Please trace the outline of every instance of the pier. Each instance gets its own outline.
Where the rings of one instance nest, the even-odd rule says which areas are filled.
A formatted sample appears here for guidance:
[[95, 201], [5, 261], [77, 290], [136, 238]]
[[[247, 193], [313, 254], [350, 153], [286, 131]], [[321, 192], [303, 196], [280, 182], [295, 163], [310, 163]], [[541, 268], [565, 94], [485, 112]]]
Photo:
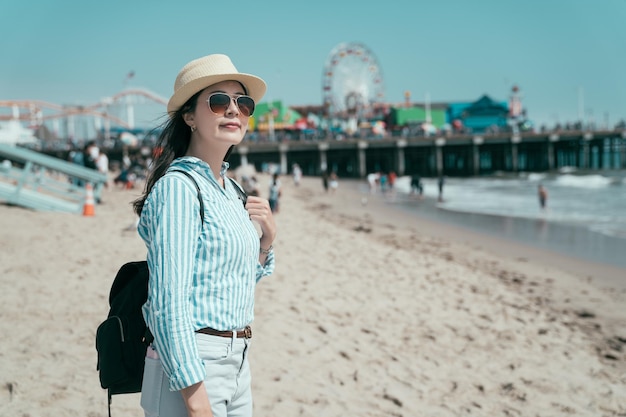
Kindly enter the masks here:
[[236, 147], [230, 158], [231, 165], [252, 164], [259, 170], [267, 163], [279, 165], [281, 173], [289, 173], [294, 162], [299, 164], [305, 175], [321, 175], [324, 170], [334, 171], [342, 178], [362, 178], [371, 172], [387, 172], [394, 171], [399, 175], [417, 174], [424, 177], [445, 176], [471, 176], [488, 175], [497, 172], [513, 173], [522, 172], [547, 172], [569, 167], [585, 170], [617, 170], [626, 168], [626, 130], [602, 130], [597, 131], [570, 131], [537, 133], [527, 132], [516, 134], [465, 135], [372, 139], [351, 139], [324, 141], [244, 142]]
[[[232, 167], [252, 163], [259, 172], [267, 163], [279, 166], [282, 174], [291, 172], [293, 164], [299, 164], [305, 175], [321, 175], [324, 171], [335, 171], [342, 178], [363, 178], [370, 172], [396, 172], [398, 175], [413, 175], [414, 173], [423, 177], [488, 175], [498, 172], [553, 172], [569, 166], [580, 170], [626, 170], [626, 130], [623, 125], [614, 129], [596, 129], [580, 125], [580, 129], [556, 129], [552, 131], [520, 131], [518, 134], [504, 128], [498, 132], [487, 131], [486, 133], [451, 133], [450, 130], [424, 137], [424, 134], [391, 135], [380, 138], [370, 135], [342, 139], [314, 139], [305, 135], [293, 134], [289, 140], [281, 136], [248, 134], [245, 141], [236, 147], [230, 157]], [[0, 105], [12, 108], [12, 115], [0, 116], [0, 119], [12, 117], [12, 120], [26, 121], [43, 114], [43, 109], [50, 107], [54, 113], [42, 116], [40, 122], [45, 120], [62, 121], [67, 119], [67, 131], [45, 140], [58, 145], [70, 143], [76, 129], [74, 117], [105, 117], [104, 132], [96, 132], [104, 143], [112, 141], [112, 129], [110, 124], [118, 120], [112, 119], [107, 109], [118, 101], [125, 102], [129, 123], [118, 125], [131, 129], [134, 124], [132, 100], [129, 97], [152, 100], [161, 106], [165, 101], [149, 91], [134, 89], [121, 92], [111, 98], [87, 107], [66, 108], [37, 101], [0, 102]], [[122, 148], [103, 145], [111, 162], [122, 161]], [[66, 146], [43, 150], [44, 152], [66, 160], [69, 151]], [[42, 109], [42, 114], [20, 113], [18, 109], [23, 107]], [[141, 145], [127, 144], [130, 153], [139, 153]], [[484, 97], [472, 104], [475, 107], [489, 101]], [[497, 108], [504, 121], [505, 108]], [[306, 108], [300, 109], [304, 115], [308, 111]], [[464, 123], [471, 124], [466, 116]], [[42, 130], [41, 135], [51, 131]], [[144, 145], [150, 146], [144, 138]]]
[[[484, 96], [472, 103], [465, 103], [463, 115], [444, 115], [443, 104], [428, 106], [430, 113], [440, 111], [441, 121], [460, 118], [464, 125], [476, 127], [476, 118], [483, 120], [486, 114], [490, 115], [488, 126], [500, 126], [499, 131], [472, 129], [474, 133], [441, 130], [428, 136], [407, 129], [408, 134], [390, 129], [385, 137], [379, 138], [367, 133], [340, 139], [322, 139], [292, 132], [285, 136], [260, 134], [253, 129], [228, 159], [233, 167], [245, 164], [253, 164], [259, 172], [268, 164], [277, 165], [282, 174], [289, 173], [296, 162], [306, 175], [320, 175], [325, 171], [334, 171], [342, 178], [363, 178], [370, 172], [395, 172], [399, 175], [419, 175], [424, 177], [449, 176], [477, 176], [497, 173], [548, 172], [570, 167], [582, 170], [615, 170], [626, 169], [626, 129], [623, 124], [613, 129], [600, 129], [580, 123], [578, 127], [537, 132], [526, 130], [512, 132], [508, 123], [509, 111], [508, 106]], [[68, 107], [32, 100], [0, 101], [0, 107], [11, 108], [11, 114], [0, 114], [0, 120], [30, 121], [31, 125], [40, 125], [40, 138], [55, 146], [42, 152], [67, 160], [68, 145], [87, 124], [102, 126], [94, 135], [108, 155], [111, 162], [122, 161], [122, 149], [119, 140], [112, 146], [115, 130], [110, 123], [132, 132], [134, 124], [134, 105], [146, 99], [162, 107], [166, 100], [153, 93], [140, 89], [129, 89], [91, 105]], [[117, 106], [127, 114], [128, 122], [112, 116], [112, 108]], [[318, 105], [298, 108], [302, 114], [321, 111]], [[140, 153], [142, 145], [125, 143], [131, 153]], [[54, 121], [52, 130], [43, 129], [43, 121]], [[143, 138], [143, 146], [151, 146], [152, 140]], [[61, 133], [59, 128], [64, 126], [68, 129]], [[27, 108], [28, 112], [20, 112], [19, 108]], [[472, 111], [478, 113], [474, 120]], [[94, 124], [93, 117], [100, 121]], [[403, 126], [397, 119], [396, 124]], [[86, 131], [84, 137], [90, 137]]]

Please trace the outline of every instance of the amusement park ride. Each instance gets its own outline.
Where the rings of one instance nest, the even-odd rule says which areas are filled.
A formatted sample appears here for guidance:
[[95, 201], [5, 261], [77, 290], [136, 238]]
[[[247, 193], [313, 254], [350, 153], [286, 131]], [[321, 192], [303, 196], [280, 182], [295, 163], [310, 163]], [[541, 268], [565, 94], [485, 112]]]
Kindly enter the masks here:
[[384, 85], [381, 67], [372, 51], [364, 45], [359, 43], [343, 43], [336, 46], [329, 55], [325, 64], [322, 85], [322, 90], [325, 109], [328, 115], [341, 118], [373, 116], [383, 103], [384, 97]]
[[[80, 105], [62, 105], [39, 100], [0, 100], [0, 117], [0, 123], [17, 122], [23, 123], [36, 130], [50, 120], [52, 122], [54, 134], [59, 135], [62, 123], [66, 135], [70, 138], [74, 137], [76, 130], [76, 123], [79, 118], [90, 118], [94, 128], [103, 130], [106, 138], [110, 135], [112, 125], [125, 129], [131, 130], [135, 129], [135, 107], [146, 102], [166, 106], [166, 100], [158, 95], [146, 89], [134, 88], [124, 90], [110, 97], [104, 98], [96, 103], [84, 106]], [[5, 108], [5, 113], [1, 112]]]

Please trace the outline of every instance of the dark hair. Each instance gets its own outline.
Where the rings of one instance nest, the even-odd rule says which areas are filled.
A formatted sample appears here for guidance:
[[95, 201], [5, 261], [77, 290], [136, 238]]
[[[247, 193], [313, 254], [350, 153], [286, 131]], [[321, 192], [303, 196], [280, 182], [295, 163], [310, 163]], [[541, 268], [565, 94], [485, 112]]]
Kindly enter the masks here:
[[187, 113], [194, 112], [197, 104], [197, 99], [202, 90], [195, 94], [159, 127], [162, 128], [155, 146], [156, 153], [149, 173], [147, 179], [143, 195], [133, 202], [133, 209], [137, 215], [141, 215], [142, 210], [146, 199], [155, 184], [166, 172], [173, 160], [186, 154], [191, 141], [191, 130], [182, 117]]

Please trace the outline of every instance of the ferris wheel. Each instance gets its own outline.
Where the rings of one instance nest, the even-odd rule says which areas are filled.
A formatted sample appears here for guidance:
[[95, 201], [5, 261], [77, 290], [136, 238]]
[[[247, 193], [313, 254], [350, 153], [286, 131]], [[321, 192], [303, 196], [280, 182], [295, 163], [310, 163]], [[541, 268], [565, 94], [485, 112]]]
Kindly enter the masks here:
[[330, 53], [325, 64], [322, 85], [324, 105], [329, 115], [341, 117], [352, 116], [366, 116], [374, 110], [376, 103], [382, 103], [384, 98], [384, 87], [382, 70], [375, 56], [370, 49], [360, 43], [340, 43]]

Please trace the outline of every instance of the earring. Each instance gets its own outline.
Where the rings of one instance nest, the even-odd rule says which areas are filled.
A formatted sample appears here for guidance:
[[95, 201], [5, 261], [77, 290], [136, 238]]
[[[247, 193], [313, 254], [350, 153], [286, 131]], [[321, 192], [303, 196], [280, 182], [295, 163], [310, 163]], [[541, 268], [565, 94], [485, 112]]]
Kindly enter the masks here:
[[195, 125], [190, 126], [191, 128], [191, 132], [194, 133], [197, 129]]

